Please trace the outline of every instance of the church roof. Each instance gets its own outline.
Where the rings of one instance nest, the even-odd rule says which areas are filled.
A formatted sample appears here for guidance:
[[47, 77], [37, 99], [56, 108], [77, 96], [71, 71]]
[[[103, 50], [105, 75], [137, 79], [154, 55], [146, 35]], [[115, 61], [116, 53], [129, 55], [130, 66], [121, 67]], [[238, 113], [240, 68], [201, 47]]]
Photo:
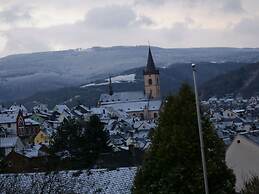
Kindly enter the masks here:
[[116, 110], [121, 110], [128, 113], [131, 112], [142, 112], [146, 106], [147, 108], [148, 106], [148, 110], [151, 111], [159, 111], [161, 107], [162, 103], [162, 101], [160, 100], [154, 100], [150, 101], [146, 101], [128, 102], [123, 102], [111, 104], [107, 104], [100, 106], [103, 107], [111, 107]]
[[121, 102], [128, 102], [143, 101], [147, 100], [147, 97], [145, 95], [143, 91], [134, 91], [130, 92], [116, 92], [111, 95], [107, 94], [101, 94], [99, 101], [102, 105], [105, 104], [111, 104]]
[[144, 69], [144, 74], [159, 74], [159, 70], [156, 69], [152, 54], [151, 49], [149, 46], [148, 57], [147, 64], [145, 70]]
[[0, 124], [12, 123], [16, 123], [16, 118], [17, 120], [18, 113], [4, 113], [0, 114]]

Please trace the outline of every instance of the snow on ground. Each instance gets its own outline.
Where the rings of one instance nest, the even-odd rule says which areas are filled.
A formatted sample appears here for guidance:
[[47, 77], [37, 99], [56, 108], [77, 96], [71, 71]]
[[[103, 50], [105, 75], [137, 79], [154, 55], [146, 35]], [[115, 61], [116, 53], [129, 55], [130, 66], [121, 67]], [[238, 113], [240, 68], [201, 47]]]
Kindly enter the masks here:
[[[118, 75], [120, 76], [111, 77], [111, 79], [112, 83], [116, 83], [127, 82], [134, 82], [135, 80], [136, 74], [130, 74], [128, 75]], [[109, 79], [106, 79], [106, 81], [109, 81]]]
[[[129, 74], [127, 75], [121, 75], [113, 77], [111, 77], [111, 79], [112, 83], [116, 83], [129, 82], [135, 82], [135, 80], [136, 74]], [[82, 88], [94, 86], [108, 85], [109, 83], [109, 78], [105, 79], [105, 82], [99, 83], [90, 83], [85, 85], [79, 86]]]
[[137, 168], [135, 167], [130, 167], [126, 168], [120, 168], [113, 170], [101, 169], [97, 169], [77, 171], [64, 171], [48, 173], [37, 173], [15, 174], [0, 174], [0, 193], [17, 193], [21, 194], [30, 193], [81, 193], [93, 194], [95, 193], [106, 194], [130, 194]]

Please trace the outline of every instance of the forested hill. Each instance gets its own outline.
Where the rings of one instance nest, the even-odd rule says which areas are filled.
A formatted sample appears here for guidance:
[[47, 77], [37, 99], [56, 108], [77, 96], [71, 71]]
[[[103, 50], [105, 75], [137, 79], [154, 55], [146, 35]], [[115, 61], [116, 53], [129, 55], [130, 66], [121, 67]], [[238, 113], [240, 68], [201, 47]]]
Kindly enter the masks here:
[[[14, 102], [18, 104], [23, 104], [30, 107], [38, 103], [46, 103], [51, 107], [55, 105], [55, 104], [64, 103], [69, 106], [73, 106], [79, 103], [83, 103], [87, 105], [95, 105], [101, 93], [104, 93], [108, 91], [107, 80], [102, 79], [98, 79], [93, 82], [87, 82], [79, 86], [73, 87], [67, 87], [51, 91], [37, 93], [27, 98], [20, 100], [13, 101], [4, 104], [8, 105]], [[160, 69], [161, 91], [163, 96], [173, 93], [177, 92], [182, 83], [189, 83], [191, 86], [193, 83], [191, 63], [177, 63]], [[113, 75], [113, 89], [115, 92], [122, 91], [128, 91], [143, 90], [143, 70], [144, 66], [139, 68], [135, 68], [125, 71], [120, 74]], [[204, 62], [197, 65], [198, 75], [198, 80], [199, 86], [212, 78], [234, 70], [239, 68], [246, 64], [233, 62], [217, 63]]]
[[233, 94], [235, 95], [240, 94], [245, 97], [248, 97], [254, 95], [258, 95], [259, 93], [259, 62], [258, 62], [256, 63], [255, 63], [243, 66], [236, 70], [234, 70], [218, 76], [203, 84], [201, 88], [201, 94], [203, 98], [207, 98], [213, 96], [221, 97], [227, 94]]
[[[14, 101], [31, 96], [40, 92], [53, 91], [61, 88], [74, 87], [92, 81], [105, 78], [108, 74], [115, 75], [131, 69], [145, 66], [147, 58], [148, 47], [144, 46], [115, 46], [113, 47], [95, 47], [87, 49], [78, 49], [62, 51], [53, 51], [38, 53], [11, 55], [0, 59], [0, 102], [4, 102], [7, 100], [12, 100]], [[170, 64], [200, 62], [206, 62], [221, 63], [225, 62], [250, 63], [259, 61], [259, 48], [173, 48], [166, 48], [152, 47], [152, 51], [156, 66], [161, 68], [170, 66]], [[220, 68], [228, 68], [227, 65]]]

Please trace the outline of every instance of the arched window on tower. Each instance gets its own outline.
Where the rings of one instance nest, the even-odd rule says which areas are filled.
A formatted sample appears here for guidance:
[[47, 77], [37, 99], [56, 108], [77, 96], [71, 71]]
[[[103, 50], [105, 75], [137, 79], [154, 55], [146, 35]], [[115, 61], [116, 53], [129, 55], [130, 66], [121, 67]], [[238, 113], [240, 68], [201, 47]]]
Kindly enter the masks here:
[[148, 81], [149, 85], [152, 85], [152, 79], [149, 79]]

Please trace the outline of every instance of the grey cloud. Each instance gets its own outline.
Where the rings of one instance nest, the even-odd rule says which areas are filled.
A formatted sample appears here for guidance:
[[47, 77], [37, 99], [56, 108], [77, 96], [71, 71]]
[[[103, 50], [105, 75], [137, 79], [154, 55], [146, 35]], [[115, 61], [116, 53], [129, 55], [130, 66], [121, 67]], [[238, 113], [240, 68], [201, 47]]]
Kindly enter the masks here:
[[105, 30], [114, 29], [118, 29], [134, 27], [145, 25], [146, 26], [154, 24], [154, 23], [151, 18], [150, 18], [146, 16], [137, 16], [133, 9], [131, 7], [125, 6], [113, 5], [109, 5], [111, 6], [93, 8], [93, 9], [88, 12], [85, 18], [84, 24], [89, 27], [93, 27], [97, 29]]
[[[218, 46], [253, 46], [259, 43], [255, 37], [256, 36], [242, 35], [236, 32], [241, 30], [237, 25], [235, 29], [227, 29], [224, 31], [212, 29], [190, 28], [186, 22], [182, 23], [176, 23], [172, 28], [154, 29], [149, 29], [141, 28], [141, 26], [135, 25], [134, 28], [128, 27], [115, 29], [107, 28], [100, 29], [90, 28], [84, 23], [80, 23], [63, 25], [43, 29], [31, 28], [30, 29], [26, 28], [13, 30], [6, 33], [8, 40], [5, 49], [6, 53], [14, 53], [53, 50], [55, 45], [60, 45], [64, 46], [64, 49], [77, 48], [79, 47], [84, 48], [95, 46], [132, 45], [141, 44], [146, 44], [149, 39], [152, 45], [171, 47], [195, 47]], [[243, 27], [253, 26], [251, 30], [255, 31], [259, 29], [259, 27], [254, 26], [255, 21], [252, 22], [244, 21], [238, 24]]]
[[4, 49], [4, 53], [13, 53], [14, 50], [17, 53], [31, 52], [36, 51], [46, 51], [50, 49], [48, 45], [49, 41], [46, 41], [46, 34], [42, 31], [38, 29], [30, 28], [14, 28], [14, 29], [7, 31], [9, 32], [4, 33], [4, 35], [7, 39], [7, 41]]
[[136, 18], [136, 14], [135, 13], [130, 7], [124, 6], [114, 5], [110, 5], [112, 6], [94, 8], [87, 13], [85, 21], [87, 25], [88, 25], [99, 28], [120, 28], [129, 26], [131, 23], [135, 22]]
[[31, 9], [26, 7], [13, 6], [9, 8], [0, 12], [0, 20], [3, 22], [10, 24], [10, 23], [14, 23], [18, 21], [27, 20], [31, 19], [31, 15], [30, 13]]
[[220, 11], [226, 13], [226, 14], [231, 13], [241, 13], [245, 11], [242, 5], [242, 1], [240, 0], [142, 0], [140, 1], [142, 4], [149, 5], [161, 5], [166, 3], [170, 3], [173, 5], [177, 5], [181, 4], [186, 7], [196, 8], [203, 7], [203, 9], [205, 8]]
[[238, 33], [239, 33], [249, 36], [254, 35], [257, 39], [259, 32], [259, 17], [255, 17], [251, 18], [246, 18], [242, 20], [235, 26], [233, 30]]
[[[259, 45], [259, 40], [257, 37], [259, 33], [259, 18], [253, 17], [254, 13], [247, 13], [249, 18], [244, 19], [233, 28], [222, 29], [221, 27], [207, 30], [206, 25], [202, 26], [193, 25], [197, 21], [193, 19], [191, 15], [187, 15], [183, 13], [183, 22], [167, 28], [145, 28], [141, 26], [157, 25], [151, 19], [140, 12], [141, 16], [136, 14], [134, 5], [108, 5], [110, 6], [101, 5], [104, 7], [93, 7], [86, 15], [84, 20], [73, 24], [65, 24], [56, 26], [41, 28], [34, 27], [28, 28], [12, 28], [6, 31], [4, 36], [7, 40], [4, 50], [1, 54], [1, 56], [12, 53], [31, 52], [51, 50], [60, 48], [65, 49], [81, 47], [83, 48], [95, 46], [129, 45], [146, 44], [149, 39], [152, 44], [167, 47], [191, 47], [214, 46], [252, 46]], [[217, 17], [224, 19], [224, 14], [229, 13], [239, 14], [243, 11], [242, 4], [239, 0], [164, 0], [156, 0], [143, 0], [139, 2], [158, 7], [162, 3], [173, 2], [180, 3], [184, 2], [184, 6], [192, 6], [198, 10], [201, 9], [215, 10]], [[8, 14], [8, 10], [0, 12], [0, 17], [9, 23], [19, 21], [20, 15], [23, 20], [30, 19], [30, 9], [22, 8], [13, 9], [15, 12]], [[199, 5], [203, 3], [203, 7]], [[242, 18], [246, 16], [242, 15]]]
[[134, 4], [135, 3], [136, 5], [140, 4], [138, 5], [148, 5], [153, 6], [162, 5], [168, 0], [135, 0]]
[[151, 18], [150, 18], [146, 16], [141, 16], [137, 19], [136, 24], [140, 24], [141, 26], [143, 24], [148, 26], [154, 24], [154, 23]]
[[225, 0], [222, 9], [223, 7], [223, 11], [232, 13], [240, 13], [244, 12], [244, 11], [241, 0]]

